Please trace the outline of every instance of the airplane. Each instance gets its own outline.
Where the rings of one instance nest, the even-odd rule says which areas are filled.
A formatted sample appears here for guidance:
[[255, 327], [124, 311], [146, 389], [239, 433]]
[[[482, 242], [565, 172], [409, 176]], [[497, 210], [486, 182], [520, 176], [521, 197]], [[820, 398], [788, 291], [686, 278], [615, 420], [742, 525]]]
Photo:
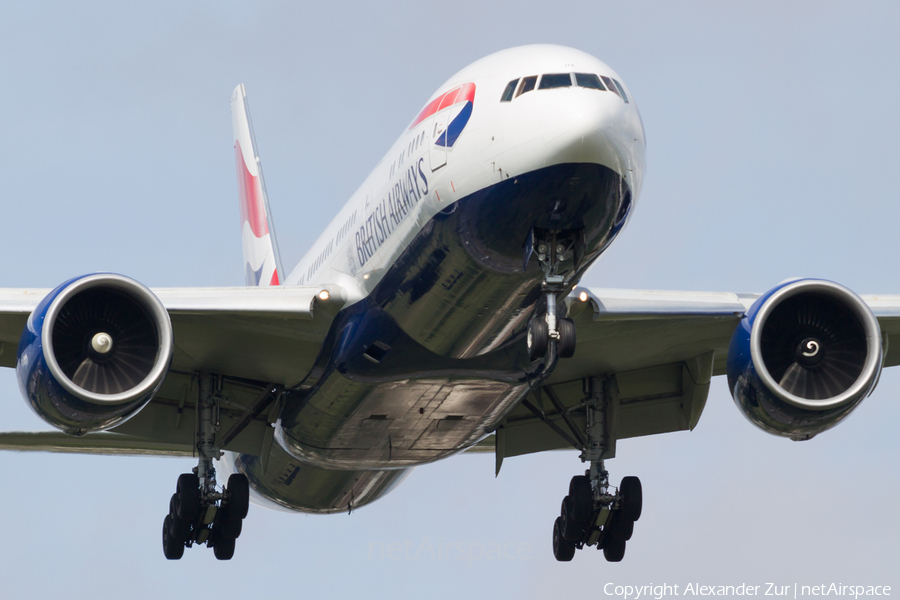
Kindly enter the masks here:
[[785, 280], [763, 294], [586, 288], [579, 281], [628, 224], [645, 175], [645, 132], [634, 98], [621, 77], [603, 62], [583, 52], [562, 46], [532, 45], [497, 52], [464, 68], [440, 86], [292, 271], [283, 270], [244, 87], [235, 88], [231, 102], [246, 287], [150, 289], [123, 274], [95, 273], [71, 278], [54, 289], [0, 289], [0, 365], [15, 368], [21, 392], [31, 408], [57, 431], [0, 433], [0, 449], [194, 457], [198, 467], [179, 476], [161, 529], [164, 556], [177, 561], [188, 547], [206, 544], [220, 561], [232, 558], [250, 503], [307, 513], [349, 513], [388, 494], [416, 467], [464, 452], [494, 452], [497, 473], [507, 458], [551, 450], [577, 449], [584, 468], [573, 476], [551, 528], [554, 558], [570, 562], [578, 549], [597, 547], [611, 563], [621, 561], [642, 512], [642, 482], [630, 475], [614, 483], [606, 467], [618, 440], [695, 428], [702, 414], [713, 375], [725, 375], [737, 407], [751, 423], [772, 434], [803, 442], [835, 426], [876, 389], [882, 367], [900, 364], [900, 351], [887, 343], [900, 326], [900, 296], [859, 296], [840, 284], [818, 279]]

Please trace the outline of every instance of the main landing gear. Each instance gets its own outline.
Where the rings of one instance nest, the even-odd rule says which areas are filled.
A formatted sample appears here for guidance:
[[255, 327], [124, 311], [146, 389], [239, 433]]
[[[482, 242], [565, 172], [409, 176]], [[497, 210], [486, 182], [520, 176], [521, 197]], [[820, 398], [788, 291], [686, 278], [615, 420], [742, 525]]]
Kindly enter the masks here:
[[623, 559], [627, 541], [631, 539], [635, 522], [641, 517], [642, 495], [640, 480], [636, 477], [624, 477], [617, 492], [610, 493], [608, 486], [594, 487], [596, 483], [587, 475], [573, 477], [570, 483], [568, 495], [563, 499], [560, 516], [556, 518], [553, 527], [553, 556], [560, 561], [571, 561], [576, 550], [593, 545], [602, 550], [607, 561], [618, 562]]
[[583, 440], [581, 458], [582, 462], [590, 462], [590, 467], [584, 474], [573, 477], [569, 486], [569, 492], [562, 502], [560, 514], [554, 522], [552, 539], [554, 557], [560, 561], [571, 561], [577, 549], [593, 546], [603, 550], [604, 556], [609, 562], [620, 562], [624, 556], [627, 541], [631, 539], [635, 522], [640, 518], [642, 509], [642, 487], [638, 477], [624, 477], [616, 492], [610, 489], [603, 458], [608, 448], [608, 439], [606, 423], [607, 397], [604, 380], [595, 378], [585, 379], [586, 436], [577, 435], [578, 440]]
[[557, 315], [557, 298], [566, 292], [567, 287], [564, 276], [560, 272], [562, 263], [573, 260], [575, 252], [573, 243], [554, 232], [547, 232], [534, 241], [533, 232], [525, 246], [533, 244], [537, 258], [544, 272], [544, 279], [541, 287], [547, 312], [532, 318], [527, 327], [526, 340], [530, 360], [534, 361], [546, 357], [550, 350], [550, 363], [559, 358], [569, 358], [574, 355], [576, 343], [576, 332], [574, 322], [570, 319], [564, 318], [560, 319]]
[[216, 484], [216, 475], [213, 459], [219, 458], [222, 454], [215, 445], [218, 428], [218, 400], [219, 390], [215, 390], [216, 381], [212, 375], [201, 373], [198, 413], [198, 438], [199, 464], [192, 472], [180, 475], [177, 481], [176, 491], [171, 498], [168, 513], [163, 522], [162, 537], [164, 556], [171, 561], [181, 559], [186, 547], [204, 543], [213, 548], [217, 560], [228, 560], [232, 558], [235, 548], [235, 541], [241, 534], [243, 520], [247, 515], [249, 504], [249, 485], [246, 476], [239, 474], [231, 475], [224, 490], [218, 492]]

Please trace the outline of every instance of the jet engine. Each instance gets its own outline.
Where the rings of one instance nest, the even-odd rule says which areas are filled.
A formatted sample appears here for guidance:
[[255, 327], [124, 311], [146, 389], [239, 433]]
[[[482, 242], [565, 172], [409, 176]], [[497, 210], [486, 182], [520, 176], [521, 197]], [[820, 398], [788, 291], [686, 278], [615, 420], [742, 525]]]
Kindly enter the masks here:
[[173, 334], [168, 312], [156, 296], [148, 289], [134, 280], [115, 274], [94, 274], [69, 280], [50, 292], [33, 311], [21, 336], [18, 350], [16, 371], [22, 393], [39, 416], [52, 425], [68, 433], [76, 435], [108, 429], [120, 424], [140, 411], [159, 389], [167, 373], [173, 353]]
[[767, 432], [797, 440], [806, 440], [834, 426], [847, 416], [875, 387], [882, 367], [883, 351], [879, 324], [869, 307], [855, 293], [831, 281], [804, 279], [783, 284], [765, 294], [754, 303], [734, 332], [730, 344], [727, 363], [728, 384], [736, 404], [749, 420]]

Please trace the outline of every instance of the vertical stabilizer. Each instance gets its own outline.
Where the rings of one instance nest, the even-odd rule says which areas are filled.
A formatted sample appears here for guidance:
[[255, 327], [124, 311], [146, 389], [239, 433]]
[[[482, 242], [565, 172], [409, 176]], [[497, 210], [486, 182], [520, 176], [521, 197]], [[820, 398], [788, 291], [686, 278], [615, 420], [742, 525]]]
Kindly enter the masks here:
[[241, 232], [246, 286], [268, 286], [279, 285], [282, 272], [281, 263], [259, 157], [258, 150], [252, 128], [244, 85], [240, 84], [234, 90], [231, 102], [241, 221]]

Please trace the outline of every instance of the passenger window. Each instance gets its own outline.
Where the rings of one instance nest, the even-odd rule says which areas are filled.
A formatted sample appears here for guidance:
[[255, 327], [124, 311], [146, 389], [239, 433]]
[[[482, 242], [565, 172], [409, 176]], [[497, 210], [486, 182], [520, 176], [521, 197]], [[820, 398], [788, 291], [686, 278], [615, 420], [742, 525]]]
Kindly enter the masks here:
[[601, 90], [605, 91], [605, 88], [597, 75], [593, 74], [575, 73], [576, 83], [578, 86], [586, 88]]
[[611, 91], [621, 96], [620, 92], [616, 88], [613, 80], [605, 76], [601, 76], [602, 80], [606, 83], [606, 87]]
[[537, 76], [530, 76], [522, 79], [522, 83], [520, 88], [516, 96], [517, 97], [527, 92], [532, 91], [535, 87], [537, 79]]
[[501, 98], [501, 102], [507, 102], [511, 101], [517, 85], [519, 80], [516, 79], [509, 82], [504, 91]]
[[629, 102], [628, 98], [622, 86], [617, 80], [613, 79], [613, 81], [625, 103]]
[[562, 73], [560, 74], [544, 74], [541, 79], [539, 89], [548, 89], [566, 87], [571, 87], [571, 77], [569, 73]]

